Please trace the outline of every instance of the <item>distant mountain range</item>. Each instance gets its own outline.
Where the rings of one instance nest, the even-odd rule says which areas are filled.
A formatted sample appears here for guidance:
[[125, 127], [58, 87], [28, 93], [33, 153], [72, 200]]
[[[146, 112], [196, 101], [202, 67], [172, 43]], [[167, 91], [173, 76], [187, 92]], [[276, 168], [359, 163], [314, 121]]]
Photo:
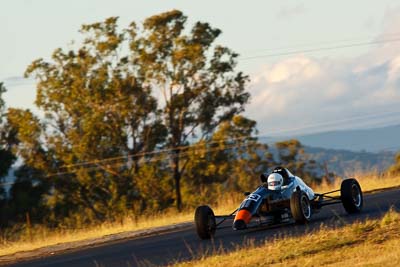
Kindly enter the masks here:
[[303, 144], [305, 151], [311, 158], [322, 164], [326, 164], [329, 171], [332, 171], [341, 176], [351, 175], [353, 173], [367, 171], [376, 171], [380, 172], [386, 170], [389, 166], [393, 164], [395, 153], [400, 150], [400, 125], [379, 128], [356, 130], [333, 131], [297, 136], [288, 136], [261, 138], [259, 141], [270, 144], [280, 141], [291, 139], [297, 139]]
[[355, 130], [332, 131], [312, 134], [297, 136], [285, 136], [265, 138], [261, 138], [260, 141], [271, 143], [294, 138], [300, 141], [303, 145], [307, 146], [338, 150], [361, 151], [371, 152], [394, 151], [400, 150], [400, 125], [393, 126], [390, 126], [379, 128]]
[[333, 172], [340, 176], [349, 176], [363, 172], [384, 172], [388, 167], [394, 163], [394, 159], [395, 153], [388, 151], [375, 153], [363, 151], [357, 152], [346, 150], [341, 150], [318, 148], [306, 146], [304, 149], [305, 153], [312, 159], [322, 164], [325, 164], [329, 172]]

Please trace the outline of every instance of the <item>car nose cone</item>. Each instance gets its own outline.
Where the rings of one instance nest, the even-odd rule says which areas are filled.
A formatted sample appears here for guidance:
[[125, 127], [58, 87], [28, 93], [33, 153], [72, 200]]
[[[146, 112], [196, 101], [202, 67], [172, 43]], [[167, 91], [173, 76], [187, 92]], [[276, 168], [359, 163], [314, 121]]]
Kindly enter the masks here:
[[233, 226], [233, 230], [243, 230], [247, 228], [247, 227], [246, 223], [242, 220], [239, 219], [239, 220], [234, 221]]

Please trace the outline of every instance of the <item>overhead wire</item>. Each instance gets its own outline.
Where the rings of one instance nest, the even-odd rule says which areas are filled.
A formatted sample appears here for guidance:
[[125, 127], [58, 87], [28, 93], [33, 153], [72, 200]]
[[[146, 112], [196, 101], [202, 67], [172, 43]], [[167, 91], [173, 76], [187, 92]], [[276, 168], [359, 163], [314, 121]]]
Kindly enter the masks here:
[[[181, 155], [178, 156], [183, 157], [191, 153], [198, 152], [207, 152], [207, 153], [211, 152], [228, 150], [236, 148], [240, 148], [253, 146], [260, 147], [266, 144], [258, 143], [248, 143], [246, 144], [236, 144], [228, 146], [217, 148], [219, 147], [213, 148], [205, 148], [194, 150], [187, 151], [179, 154]], [[44, 178], [49, 178], [57, 176], [63, 176], [69, 174], [74, 174], [83, 169], [76, 169], [74, 170], [54, 173], [44, 176]], [[82, 168], [86, 171], [90, 171], [103, 169], [106, 173], [107, 171], [104, 166], [98, 165], [86, 167]], [[142, 160], [146, 163], [152, 163], [166, 160], [166, 158], [161, 156], [150, 158], [151, 159]], [[125, 162], [115, 162], [105, 166], [108, 167], [120, 167], [125, 166], [128, 164]], [[382, 150], [387, 151], [400, 150], [400, 146], [393, 146], [391, 147], [387, 147]], [[6, 183], [0, 183], [0, 186], [7, 185], [13, 185], [15, 182], [10, 182]]]
[[[270, 135], [253, 135], [251, 136], [241, 136], [233, 138], [218, 139], [210, 141], [205, 141], [205, 142], [171, 148], [138, 153], [115, 157], [92, 160], [73, 164], [64, 165], [60, 167], [60, 169], [83, 168], [93, 168], [93, 165], [106, 164], [110, 164], [114, 161], [128, 160], [132, 160], [135, 158], [148, 156], [161, 155], [158, 159], [153, 157], [150, 162], [160, 161], [160, 158], [165, 158], [166, 156], [173, 157], [172, 152], [180, 150], [179, 155], [184, 156], [189, 153], [193, 153], [194, 150], [203, 150], [208, 148], [202, 148], [198, 149], [198, 147], [206, 146], [210, 146], [214, 144], [220, 144], [226, 142], [230, 142], [252, 140], [252, 138], [267, 138], [272, 136]], [[387, 111], [380, 113], [368, 114], [350, 117], [333, 121], [319, 123], [306, 125], [305, 127], [298, 127], [289, 129], [285, 129], [281, 131], [271, 131], [271, 134], [284, 133], [318, 127], [357, 120], [363, 120], [376, 117], [385, 116], [392, 114], [396, 115], [400, 113], [395, 111]], [[46, 176], [47, 177], [52, 177], [74, 173], [78, 170], [69, 170], [61, 172], [53, 173]], [[221, 148], [220, 150], [231, 149], [229, 148]], [[217, 148], [213, 150], [218, 150]]]
[[[69, 164], [61, 166], [60, 168], [67, 168], [87, 165], [88, 164], [96, 164], [105, 162], [110, 161], [124, 159], [131, 159], [136, 157], [140, 157], [147, 156], [155, 154], [169, 153], [180, 150], [189, 149], [197, 146], [201, 146], [204, 144], [202, 143], [195, 143], [197, 144], [186, 145], [182, 145], [180, 146], [163, 149], [144, 152], [140, 152], [132, 154], [121, 156], [106, 158], [98, 160], [94, 160], [82, 162], [81, 163]], [[216, 139], [212, 141], [207, 141], [207, 144], [210, 145], [226, 141], [237, 141], [245, 139], [249, 139], [252, 137], [246, 136], [241, 136], [241, 137], [221, 139]]]
[[333, 126], [342, 124], [346, 122], [358, 121], [362, 121], [366, 119], [380, 118], [390, 116], [396, 115], [400, 115], [400, 111], [385, 111], [381, 113], [362, 114], [355, 116], [334, 120], [330, 120], [318, 123], [308, 124], [304, 125], [300, 127], [289, 128], [281, 130], [274, 131], [270, 131], [269, 133], [270, 135], [274, 135], [288, 133], [292, 133], [300, 131], [319, 127], [326, 126]]
[[[288, 46], [283, 46], [271, 48], [256, 49], [250, 50], [244, 50], [243, 53], [245, 54], [260, 53], [270, 51], [277, 51], [297, 49], [303, 48], [329, 45], [330, 46], [342, 44], [347, 43], [347, 44], [362, 43], [367, 43], [378, 40], [385, 40], [388, 38], [396, 38], [400, 37], [400, 32], [394, 32], [392, 33], [388, 33], [381, 35], [377, 38], [374, 36], [368, 36], [354, 38], [350, 38], [339, 40], [333, 40], [321, 42], [307, 43], [300, 44]], [[246, 56], [249, 57], [251, 56]]]
[[133, 159], [137, 157], [151, 156], [157, 154], [166, 154], [171, 153], [175, 151], [182, 151], [186, 149], [193, 149], [205, 145], [209, 145], [218, 144], [222, 142], [231, 142], [244, 140], [252, 138], [266, 138], [271, 137], [271, 134], [288, 133], [301, 130], [318, 127], [330, 125], [334, 125], [340, 123], [371, 118], [373, 118], [395, 114], [393, 115], [400, 114], [400, 111], [386, 111], [381, 113], [365, 114], [360, 115], [341, 119], [322, 122], [318, 123], [310, 124], [300, 127], [289, 128], [279, 131], [271, 131], [269, 135], [263, 135], [241, 136], [233, 138], [216, 139], [211, 141], [207, 141], [200, 143], [193, 144], [180, 146], [172, 148], [142, 152], [121, 156], [99, 159], [82, 162], [73, 164], [69, 164], [61, 166], [60, 169], [65, 169], [75, 167], [81, 167], [87, 165], [106, 163], [111, 161], [125, 159]]
[[[206, 147], [202, 148], [192, 149], [193, 147], [188, 146], [184, 148], [190, 148], [186, 151], [179, 153], [179, 157], [184, 157], [196, 152], [200, 153], [201, 152], [208, 152], [223, 151], [232, 149], [237, 148], [255, 146], [261, 146], [264, 144], [257, 143], [251, 142], [253, 143], [239, 144], [225, 144], [221, 147], [208, 148]], [[76, 165], [72, 167], [78, 167], [78, 169], [74, 169], [70, 171], [60, 172], [50, 174], [45, 176], [46, 178], [51, 177], [62, 175], [71, 174], [75, 173], [83, 169], [86, 170], [95, 170], [104, 168], [105, 167], [99, 164], [104, 163], [104, 162], [93, 161], [86, 165]], [[165, 159], [165, 154], [161, 153], [155, 156], [148, 159], [142, 159], [142, 161], [146, 163], [150, 163], [173, 159], [176, 155], [166, 154], [171, 157]], [[112, 166], [112, 167], [119, 166], [126, 166], [129, 162], [122, 162], [118, 161], [116, 162], [107, 164], [107, 167]], [[248, 141], [254, 141], [249, 137], [247, 137]], [[244, 138], [238, 138], [235, 140], [244, 140]], [[205, 143], [201, 145], [204, 146], [209, 144]]]
[[[210, 152], [230, 150], [230, 149], [247, 147], [254, 146], [260, 147], [266, 144], [259, 143], [248, 143], [246, 144], [236, 144], [219, 148], [218, 147], [214, 148], [206, 148], [194, 150], [187, 151], [179, 154], [181, 155], [178, 156], [183, 157], [195, 152], [205, 152], [209, 153]], [[44, 176], [44, 178], [49, 178], [59, 176], [64, 176], [68, 174], [74, 174], [83, 169], [75, 169], [74, 170], [62, 172], [52, 173], [48, 175]], [[94, 166], [86, 166], [83, 168], [86, 171], [93, 171], [102, 169], [107, 172], [104, 167], [98, 164]], [[144, 160], [143, 159], [144, 163], [152, 163], [166, 160], [166, 158], [161, 156], [156, 157]], [[128, 165], [126, 162], [115, 162], [105, 167], [113, 167], [116, 168]], [[386, 147], [381, 151], [389, 151], [400, 150], [400, 146], [394, 146], [390, 147]], [[0, 186], [11, 185], [15, 182], [8, 182], [6, 183], [0, 183]]]
[[[325, 51], [347, 48], [383, 44], [388, 43], [399, 42], [400, 38], [395, 38], [391, 39], [386, 39], [370, 41], [331, 46], [321, 47], [283, 52], [243, 57], [238, 58], [239, 61], [246, 61], [255, 59], [290, 55], [302, 53], [307, 53]], [[177, 150], [192, 149], [197, 146], [201, 146], [204, 144], [191, 144], [193, 145], [180, 146], [172, 148], [142, 152], [133, 154], [87, 161], [73, 164], [69, 164], [61, 166], [60, 169], [65, 169], [90, 166], [90, 165], [99, 164], [127, 159], [132, 159], [136, 157], [141, 157], [162, 154], [167, 154]], [[306, 128], [312, 128], [331, 124], [331, 122], [323, 122], [323, 123], [307, 125], [306, 127], [300, 127], [272, 132], [275, 134], [293, 131], [302, 130]], [[217, 140], [206, 143], [210, 145], [214, 143], [218, 143], [228, 141], [237, 141], [250, 138], [247, 136], [245, 137], [232, 138], [224, 140]], [[70, 174], [72, 171], [67, 171], [51, 174], [45, 177], [50, 177], [60, 175]], [[371, 115], [365, 115], [357, 116], [360, 118], [367, 118], [370, 116], [378, 116], [371, 113]], [[347, 118], [345, 119], [338, 120], [338, 122], [345, 122], [350, 120], [354, 120], [354, 118]], [[260, 136], [256, 135], [250, 137], [260, 138], [269, 136]], [[391, 35], [399, 36], [399, 33]], [[181, 151], [179, 155], [184, 155]], [[387, 112], [390, 113], [399, 113], [397, 112]]]
[[244, 61], [262, 58], [274, 57], [281, 56], [285, 56], [297, 54], [316, 52], [324, 51], [333, 50], [356, 47], [374, 45], [383, 44], [387, 43], [400, 42], [400, 38], [394, 38], [396, 39], [383, 40], [379, 40], [367, 42], [348, 44], [333, 46], [314, 48], [299, 50], [277, 53], [266, 54], [253, 56], [243, 57], [239, 58], [240, 61]]

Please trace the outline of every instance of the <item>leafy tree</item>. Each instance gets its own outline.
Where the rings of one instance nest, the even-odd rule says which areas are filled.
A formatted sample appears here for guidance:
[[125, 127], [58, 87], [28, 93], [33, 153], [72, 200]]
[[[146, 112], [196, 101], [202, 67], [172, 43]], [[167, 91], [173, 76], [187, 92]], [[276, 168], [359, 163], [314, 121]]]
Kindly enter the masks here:
[[[78, 48], [67, 51], [55, 49], [51, 61], [37, 59], [27, 68], [26, 76], [34, 76], [38, 80], [36, 104], [44, 113], [44, 119], [39, 119], [28, 110], [10, 110], [9, 118], [20, 142], [15, 148], [28, 165], [43, 175], [52, 188], [47, 204], [56, 216], [70, 216], [71, 212], [85, 214], [90, 220], [116, 216], [137, 203], [144, 209], [146, 205], [163, 207], [163, 203], [170, 203], [172, 196], [164, 193], [171, 189], [166, 186], [156, 201], [149, 202], [152, 193], [149, 184], [157, 188], [157, 176], [162, 185], [167, 182], [168, 172], [172, 172], [170, 178], [174, 186], [176, 207], [180, 210], [182, 206], [181, 179], [186, 170], [188, 159], [181, 157], [182, 148], [194, 140], [208, 141], [221, 123], [228, 122], [243, 110], [250, 95], [244, 90], [248, 77], [235, 70], [237, 54], [214, 43], [221, 31], [211, 27], [208, 23], [196, 22], [191, 29], [186, 30], [186, 17], [180, 11], [175, 10], [147, 18], [141, 27], [132, 22], [126, 29], [119, 30], [116, 17], [111, 17], [102, 22], [82, 26], [83, 42]], [[148, 165], [154, 156], [144, 153], [159, 148], [171, 149], [169, 167], [163, 163]]]
[[174, 201], [173, 186], [170, 182], [170, 170], [166, 163], [167, 161], [166, 155], [160, 155], [157, 157], [153, 157], [148, 161], [140, 168], [139, 175], [140, 179], [137, 180], [137, 191], [140, 196], [140, 203], [139, 210], [136, 211], [136, 213], [140, 213], [149, 209], [151, 212], [158, 211], [168, 208], [172, 205]]
[[6, 91], [5, 86], [0, 81], [0, 185], [0, 223], [5, 224], [8, 219], [9, 215], [7, 213], [6, 204], [7, 206], [6, 193], [4, 187], [5, 177], [8, 173], [13, 163], [15, 162], [16, 158], [12, 151], [12, 145], [15, 141], [15, 136], [6, 119], [6, 107], [5, 103], [3, 99], [3, 95]]
[[267, 144], [262, 144], [255, 140], [247, 142], [247, 144], [239, 151], [239, 156], [236, 163], [233, 166], [232, 181], [231, 190], [244, 192], [245, 191], [251, 191], [255, 188], [260, 185], [260, 174], [266, 171], [275, 165], [272, 155]]
[[186, 200], [189, 204], [196, 205], [217, 199], [223, 193], [237, 191], [247, 191], [255, 188], [260, 182], [258, 175], [273, 165], [272, 155], [268, 152], [268, 145], [259, 143], [255, 137], [254, 138], [256, 122], [240, 115], [235, 115], [231, 121], [226, 121], [220, 124], [210, 141], [202, 141], [197, 143], [191, 147], [187, 154], [190, 159], [187, 166], [187, 170], [183, 179], [183, 192], [186, 196]]
[[177, 210], [182, 208], [181, 179], [187, 168], [186, 161], [180, 155], [182, 151], [181, 147], [189, 144], [190, 140], [194, 137], [200, 140], [209, 140], [219, 125], [225, 121], [229, 121], [236, 115], [242, 112], [244, 104], [248, 101], [249, 95], [245, 90], [245, 85], [248, 80], [247, 76], [235, 71], [237, 54], [233, 52], [228, 48], [215, 44], [215, 40], [221, 34], [221, 30], [211, 27], [208, 23], [196, 22], [190, 30], [185, 30], [187, 18], [180, 11], [174, 10], [147, 18], [143, 24], [144, 31], [141, 37], [137, 35], [136, 26], [132, 24], [129, 31], [132, 40], [130, 46], [135, 65], [145, 66], [144, 70], [148, 84], [152, 86], [154, 92], [162, 97], [160, 103], [162, 119], [168, 134], [166, 146], [172, 149], [171, 164], [175, 189]]
[[[0, 81], [0, 182], [4, 182], [4, 178], [8, 173], [11, 166], [17, 158], [14, 155], [11, 150], [11, 146], [14, 141], [14, 135], [7, 122], [5, 119], [6, 115], [6, 110], [5, 103], [3, 99], [3, 95], [6, 91], [5, 86]], [[4, 191], [1, 186], [0, 194], [3, 197], [0, 197], [2, 200], [4, 197]]]
[[[224, 122], [218, 129], [214, 136], [214, 140], [228, 140], [228, 150], [224, 150], [226, 154], [225, 158], [229, 159], [230, 166], [229, 166], [227, 174], [227, 189], [230, 191], [245, 191], [252, 189], [260, 183], [259, 175], [274, 164], [272, 155], [268, 150], [269, 148], [267, 144], [262, 144], [257, 141], [257, 138], [253, 137], [257, 133], [256, 128], [256, 122], [243, 116], [237, 115], [229, 122]], [[232, 145], [234, 146], [229, 149]]]
[[322, 166], [313, 160], [309, 159], [305, 153], [302, 144], [298, 140], [293, 139], [274, 143], [277, 150], [277, 157], [276, 164], [281, 165], [289, 169], [291, 172], [300, 177], [308, 183], [314, 182], [319, 183], [322, 181]]
[[43, 223], [42, 219], [49, 214], [48, 208], [45, 204], [45, 199], [44, 197], [50, 188], [46, 180], [40, 179], [44, 175], [36, 170], [24, 164], [17, 169], [14, 174], [16, 178], [10, 190], [8, 202], [8, 220], [15, 222], [26, 222], [26, 214], [29, 213], [30, 218], [33, 223]]
[[[91, 220], [115, 216], [133, 205], [138, 196], [134, 177], [139, 173], [139, 163], [142, 157], [130, 156], [155, 149], [156, 145], [164, 140], [166, 132], [159, 117], [156, 98], [151, 95], [150, 87], [146, 86], [141, 65], [134, 64], [129, 56], [123, 54], [128, 37], [124, 30], [121, 34], [117, 29], [117, 18], [109, 18], [103, 22], [82, 26], [81, 32], [86, 36], [81, 48], [64, 52], [61, 48], [54, 51], [51, 62], [47, 62], [42, 59], [35, 60], [27, 69], [26, 76], [33, 75], [38, 79], [36, 105], [44, 112], [45, 120], [40, 120], [29, 111], [11, 110], [9, 117], [18, 133], [18, 137], [21, 141], [18, 149], [21, 156], [32, 167], [45, 173], [54, 188], [47, 204], [62, 217], [69, 215], [74, 210], [86, 215]], [[114, 160], [101, 161], [101, 159], [117, 158]]]

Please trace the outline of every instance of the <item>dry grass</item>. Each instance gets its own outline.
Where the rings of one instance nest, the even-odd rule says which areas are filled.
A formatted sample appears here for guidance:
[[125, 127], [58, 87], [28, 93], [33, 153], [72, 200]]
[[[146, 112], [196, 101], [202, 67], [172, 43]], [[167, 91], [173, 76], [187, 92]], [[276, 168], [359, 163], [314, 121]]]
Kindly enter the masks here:
[[[193, 221], [194, 214], [192, 208], [179, 213], [172, 209], [168, 211], [138, 218], [127, 217], [118, 222], [107, 222], [96, 226], [92, 226], [84, 229], [51, 229], [39, 226], [32, 229], [30, 235], [27, 230], [16, 240], [9, 240], [2, 238], [0, 245], [0, 256], [8, 255], [23, 251], [29, 251], [40, 248], [55, 245], [66, 243], [93, 239], [120, 233], [143, 230], [158, 227]], [[220, 201], [221, 204], [216, 205], [214, 210], [218, 214], [227, 214], [236, 209], [242, 194], [231, 194]]]
[[11, 254], [22, 251], [28, 251], [43, 247], [64, 243], [73, 242], [97, 238], [109, 235], [132, 231], [140, 230], [178, 223], [191, 220], [193, 216], [191, 214], [187, 213], [178, 214], [170, 212], [169, 214], [164, 214], [159, 216], [155, 215], [145, 218], [140, 218], [137, 220], [130, 218], [126, 218], [120, 222], [109, 222], [96, 226], [85, 229], [49, 229], [45, 227], [36, 227], [31, 230], [31, 235], [27, 232], [21, 236], [19, 240], [13, 241], [1, 240], [3, 241], [0, 247], [0, 256]]
[[[109, 222], [83, 229], [50, 229], [43, 227], [32, 228], [31, 235], [25, 234], [14, 240], [10, 240], [2, 238], [0, 245], [0, 256], [7, 255], [22, 251], [28, 251], [40, 248], [58, 244], [92, 239], [114, 234], [151, 228], [179, 223], [188, 222], [193, 220], [193, 210], [192, 209], [179, 213], [172, 210], [170, 211], [134, 219], [128, 217], [119, 222]], [[374, 189], [391, 187], [400, 185], [400, 177], [378, 177], [374, 175], [359, 174], [354, 176], [360, 181], [361, 186], [364, 191]], [[213, 207], [216, 214], [228, 214], [236, 209], [243, 197], [241, 193], [233, 194], [229, 193], [220, 200], [219, 204]], [[323, 184], [314, 190], [318, 192], [322, 192], [339, 188], [340, 184], [340, 179], [331, 184]]]
[[314, 233], [299, 237], [289, 237], [284, 239], [274, 240], [266, 240], [264, 245], [257, 247], [253, 245], [238, 250], [230, 253], [224, 253], [190, 262], [182, 263], [175, 265], [180, 267], [189, 266], [225, 266], [229, 267], [256, 266], [367, 266], [400, 266], [400, 214], [391, 209], [381, 220], [370, 220], [363, 223], [356, 223], [343, 228], [333, 229], [324, 228]]
[[[361, 187], [364, 192], [379, 189], [392, 188], [390, 187], [400, 186], [400, 176], [393, 176], [381, 175], [374, 173], [367, 173], [357, 172], [349, 175], [345, 178], [356, 178], [359, 183], [360, 183]], [[313, 187], [315, 192], [321, 193], [333, 190], [339, 189], [342, 179], [338, 178], [333, 181], [334, 182], [329, 184], [324, 182], [320, 185]]]

